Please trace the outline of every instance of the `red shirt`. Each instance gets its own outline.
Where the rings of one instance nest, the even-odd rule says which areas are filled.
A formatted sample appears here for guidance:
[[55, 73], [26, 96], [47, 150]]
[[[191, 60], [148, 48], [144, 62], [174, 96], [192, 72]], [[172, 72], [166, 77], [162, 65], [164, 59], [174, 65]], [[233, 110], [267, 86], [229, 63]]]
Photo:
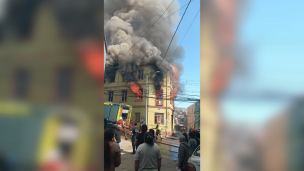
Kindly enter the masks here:
[[122, 120], [116, 121], [118, 122], [116, 123], [121, 125], [121, 128], [119, 129], [123, 130], [124, 124]]

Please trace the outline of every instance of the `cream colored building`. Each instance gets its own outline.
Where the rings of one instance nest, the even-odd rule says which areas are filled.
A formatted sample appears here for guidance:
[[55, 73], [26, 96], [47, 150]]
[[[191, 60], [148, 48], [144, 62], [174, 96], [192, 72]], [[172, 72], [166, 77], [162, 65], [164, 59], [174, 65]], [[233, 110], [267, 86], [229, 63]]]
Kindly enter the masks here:
[[[161, 88], [162, 93], [157, 100], [156, 97], [156, 93], [152, 77], [155, 72], [150, 66], [141, 66], [138, 70], [135, 76], [136, 78], [136, 82], [143, 93], [143, 97], [136, 96], [129, 87], [127, 82], [123, 81], [121, 74], [118, 71], [116, 74], [115, 79], [105, 81], [104, 92], [105, 93], [104, 100], [105, 101], [117, 103], [124, 103], [132, 106], [133, 108], [130, 120], [131, 124], [145, 122], [146, 108], [146, 93], [149, 92], [147, 100], [148, 114], [147, 121], [148, 125], [148, 129], [155, 128], [157, 121], [160, 121], [161, 129], [163, 133], [166, 131], [168, 135], [171, 135], [174, 129], [173, 114], [174, 107], [174, 103], [172, 99], [170, 99], [170, 95], [172, 91], [172, 87], [169, 75], [163, 79], [163, 85]], [[148, 75], [148, 91], [147, 91], [146, 86], [146, 79]], [[166, 120], [169, 122], [166, 125]]]

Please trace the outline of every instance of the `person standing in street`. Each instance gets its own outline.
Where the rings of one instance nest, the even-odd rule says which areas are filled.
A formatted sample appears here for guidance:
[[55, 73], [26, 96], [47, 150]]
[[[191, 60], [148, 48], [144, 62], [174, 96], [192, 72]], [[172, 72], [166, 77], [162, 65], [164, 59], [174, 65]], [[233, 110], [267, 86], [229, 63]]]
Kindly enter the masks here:
[[198, 131], [193, 132], [195, 133], [195, 139], [197, 143], [197, 148], [200, 144], [200, 141], [199, 136], [200, 138], [199, 134], [200, 135]]
[[162, 138], [161, 132], [160, 121], [157, 121], [157, 124], [155, 130], [156, 128], [156, 139], [158, 139], [158, 135], [160, 135], [161, 140]]
[[115, 171], [115, 167], [118, 167], [121, 163], [121, 153], [120, 148], [118, 144], [114, 142], [114, 133], [113, 129], [109, 129], [105, 132], [104, 137], [104, 170], [107, 171]]
[[124, 128], [124, 132], [125, 140], [127, 140], [127, 127], [125, 125], [127, 125], [127, 119], [124, 119], [123, 124], [124, 124], [123, 130]]
[[142, 132], [137, 135], [136, 138], [135, 143], [136, 149], [137, 151], [138, 146], [144, 143], [144, 135], [147, 131], [148, 130], [147, 125], [143, 124], [142, 127]]
[[189, 139], [188, 143], [189, 147], [189, 156], [191, 156], [196, 148], [197, 147], [197, 143], [195, 139], [195, 133], [194, 132], [190, 132], [189, 135]]
[[141, 130], [137, 127], [137, 123], [135, 123], [133, 128], [132, 129], [132, 141], [133, 153], [130, 154], [135, 154], [135, 142], [136, 138], [140, 131]]
[[121, 136], [122, 132], [120, 128], [122, 127], [119, 125], [118, 125], [117, 129], [114, 130], [114, 133], [116, 141], [119, 146], [120, 148], [121, 146]]
[[187, 171], [188, 164], [187, 162], [189, 158], [189, 146], [186, 141], [186, 137], [183, 135], [182, 134], [179, 138], [180, 144], [178, 152], [178, 159], [177, 168], [181, 170], [182, 171]]
[[154, 171], [160, 171], [161, 167], [161, 163], [162, 155], [160, 149], [156, 143], [153, 143], [153, 138], [151, 133], [150, 132], [146, 132], [144, 135], [144, 140], [145, 142], [139, 146], [136, 152], [135, 156], [135, 160], [134, 167], [135, 171], [147, 171], [145, 170]]
[[186, 140], [187, 144], [188, 142], [188, 138], [187, 133], [184, 133], [181, 135], [185, 136]]
[[153, 142], [156, 143], [155, 132], [153, 129], [151, 129], [148, 131], [152, 134], [153, 140]]

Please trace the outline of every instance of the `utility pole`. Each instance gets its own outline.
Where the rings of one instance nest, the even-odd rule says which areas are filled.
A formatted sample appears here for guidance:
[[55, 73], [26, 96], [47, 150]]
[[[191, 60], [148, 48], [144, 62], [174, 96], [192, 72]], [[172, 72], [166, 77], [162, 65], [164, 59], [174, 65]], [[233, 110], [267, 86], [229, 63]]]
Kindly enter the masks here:
[[147, 120], [148, 122], [147, 118], [148, 108], [148, 91], [149, 93], [148, 86], [148, 80], [149, 76], [147, 74], [146, 79], [146, 108], [145, 121], [146, 125], [148, 125]]

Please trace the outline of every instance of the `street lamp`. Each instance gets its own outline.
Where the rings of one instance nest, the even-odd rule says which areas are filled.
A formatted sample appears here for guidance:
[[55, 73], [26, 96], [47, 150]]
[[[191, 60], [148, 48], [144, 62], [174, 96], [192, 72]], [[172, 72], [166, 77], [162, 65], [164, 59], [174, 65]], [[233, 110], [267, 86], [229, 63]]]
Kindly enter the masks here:
[[[148, 85], [148, 80], [149, 76], [147, 74], [146, 79], [146, 110], [145, 119], [146, 125], [148, 125], [147, 120], [148, 106], [147, 108], [148, 104], [148, 96], [149, 92]], [[152, 74], [152, 76], [157, 73], [160, 73], [160, 71], [156, 71], [156, 72]]]

